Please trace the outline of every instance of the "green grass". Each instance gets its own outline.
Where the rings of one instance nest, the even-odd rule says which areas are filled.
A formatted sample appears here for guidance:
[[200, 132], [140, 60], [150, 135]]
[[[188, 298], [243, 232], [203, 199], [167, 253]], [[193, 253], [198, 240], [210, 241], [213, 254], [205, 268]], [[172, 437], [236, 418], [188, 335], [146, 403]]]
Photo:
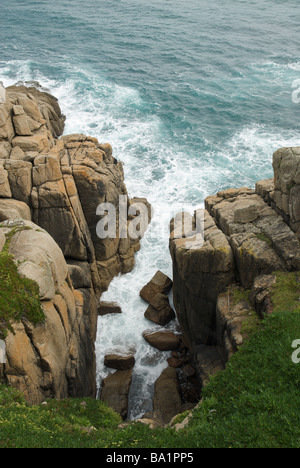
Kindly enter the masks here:
[[[203, 392], [203, 403], [194, 411], [190, 424], [184, 429], [178, 432], [171, 428], [150, 430], [147, 426], [137, 423], [131, 423], [119, 429], [120, 418], [101, 402], [89, 399], [85, 400], [86, 404], [82, 405], [82, 400], [74, 399], [59, 401], [49, 400], [48, 405], [28, 406], [15, 390], [0, 385], [0, 447], [51, 447], [148, 448], [247, 448], [300, 448], [300, 414], [299, 401], [300, 379], [300, 365], [293, 364], [291, 357], [293, 351], [291, 344], [296, 339], [300, 339], [300, 320], [299, 295], [300, 287], [297, 274], [277, 274], [277, 283], [271, 295], [276, 306], [273, 315], [264, 319], [259, 328], [253, 333], [240, 350], [232, 357], [225, 370], [214, 377]], [[96, 428], [88, 434], [86, 428]]]
[[250, 302], [250, 290], [246, 290], [240, 287], [235, 286], [229, 290], [233, 300], [233, 304], [235, 307], [238, 303], [243, 301], [247, 303], [248, 305]]
[[235, 285], [229, 289], [233, 306], [235, 306], [240, 303], [244, 303], [249, 306], [249, 310], [248, 314], [244, 318], [242, 322], [241, 334], [242, 334], [244, 340], [250, 336], [258, 329], [260, 325], [260, 321], [251, 303], [250, 297], [251, 293], [251, 290], [246, 290], [241, 287]]
[[268, 245], [272, 245], [272, 240], [263, 233], [257, 233], [259, 234], [255, 234], [255, 235], [258, 239], [263, 241], [267, 243]]

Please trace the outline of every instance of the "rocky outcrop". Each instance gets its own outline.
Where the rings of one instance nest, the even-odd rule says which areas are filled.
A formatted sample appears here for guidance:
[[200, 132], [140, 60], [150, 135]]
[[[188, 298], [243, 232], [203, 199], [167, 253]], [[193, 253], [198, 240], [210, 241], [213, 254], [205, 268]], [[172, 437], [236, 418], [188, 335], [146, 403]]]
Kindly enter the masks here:
[[30, 221], [19, 220], [2, 222], [0, 226], [0, 232], [6, 236], [9, 254], [13, 256], [14, 260], [18, 266], [18, 273], [38, 283], [39, 295], [45, 319], [40, 323], [34, 325], [24, 318], [20, 322], [12, 323], [13, 331], [8, 332], [6, 339], [6, 363], [4, 371], [5, 380], [11, 385], [21, 390], [30, 403], [41, 401], [48, 397], [61, 398], [67, 396], [84, 395], [93, 396], [95, 392], [94, 376], [95, 360], [93, 345], [95, 339], [96, 319], [85, 306], [85, 299], [79, 290], [74, 289], [68, 274], [68, 267], [61, 250], [50, 235], [44, 230]]
[[[300, 269], [299, 229], [300, 225], [299, 192], [300, 148], [283, 148], [273, 154], [274, 179], [257, 182], [255, 190], [247, 188], [225, 190], [205, 199], [204, 224], [202, 242], [196, 241], [193, 233], [179, 238], [174, 233], [174, 220], [171, 224], [170, 249], [173, 262], [174, 281], [173, 292], [175, 309], [186, 341], [194, 355], [200, 383], [204, 385], [211, 375], [219, 371], [226, 363], [232, 354], [238, 350], [247, 335], [247, 331], [257, 319], [271, 313], [270, 289], [275, 280], [271, 273], [278, 271], [294, 271]], [[197, 211], [194, 216], [194, 226], [196, 224]]]
[[[36, 279], [40, 289], [40, 298], [46, 313], [46, 323], [36, 328], [24, 323], [15, 324], [16, 334], [8, 338], [8, 361], [10, 365], [4, 372], [4, 378], [17, 387], [24, 389], [30, 402], [37, 402], [49, 396], [59, 397], [89, 395], [95, 394], [95, 361], [94, 348], [98, 311], [98, 303], [101, 293], [106, 290], [113, 277], [121, 273], [127, 273], [133, 269], [135, 252], [140, 249], [139, 240], [126, 236], [128, 225], [136, 217], [127, 211], [137, 201], [128, 199], [125, 183], [122, 164], [113, 157], [111, 146], [86, 135], [79, 134], [60, 137], [63, 131], [65, 119], [55, 98], [33, 87], [13, 86], [6, 89], [6, 102], [0, 105], [0, 221], [19, 219], [30, 223], [30, 231], [24, 231], [13, 237], [11, 253], [17, 258], [24, 258], [19, 268], [20, 274]], [[108, 204], [116, 210], [116, 236], [99, 238], [98, 223], [104, 220]], [[28, 356], [23, 360], [22, 343], [28, 348]], [[46, 356], [51, 353], [51, 363]], [[148, 211], [151, 206], [145, 201]]]
[[215, 220], [205, 211], [204, 216], [204, 242], [202, 247], [198, 249], [186, 248], [190, 243], [190, 238], [175, 239], [171, 231], [170, 249], [173, 262], [173, 295], [176, 312], [186, 341], [192, 350], [199, 344], [211, 345], [215, 343], [215, 317], [216, 297], [235, 279], [235, 269], [233, 253], [226, 236], [217, 226]]
[[282, 148], [275, 152], [273, 156], [273, 160], [274, 178], [258, 182], [256, 186], [256, 191], [276, 212], [282, 216], [284, 220], [299, 237], [300, 235], [300, 178], [300, 147], [292, 147], [290, 148]]

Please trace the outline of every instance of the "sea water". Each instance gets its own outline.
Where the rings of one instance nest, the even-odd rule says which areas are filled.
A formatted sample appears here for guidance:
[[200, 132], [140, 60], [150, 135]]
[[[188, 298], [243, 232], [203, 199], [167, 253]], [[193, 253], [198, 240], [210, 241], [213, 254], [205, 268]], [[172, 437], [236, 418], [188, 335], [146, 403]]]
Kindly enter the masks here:
[[[97, 362], [97, 384], [100, 393], [102, 379], [113, 371], [104, 367], [104, 355], [111, 352], [135, 352], [136, 362], [129, 406], [129, 418], [137, 418], [150, 409], [154, 382], [167, 365], [166, 360], [169, 354], [154, 350], [141, 338], [145, 329], [161, 329], [143, 318], [147, 305], [139, 297], [139, 291], [159, 269], [172, 277], [172, 267], [168, 247], [168, 223], [174, 213], [183, 209], [191, 212], [202, 205], [205, 197], [230, 187], [254, 186], [256, 181], [272, 176], [272, 153], [279, 147], [300, 144], [299, 124], [300, 66], [299, 2], [292, 0], [216, 0], [212, 2], [204, 0], [151, 0], [87, 0], [83, 3], [78, 0], [0, 0], [0, 78], [6, 86], [19, 81], [37, 81], [57, 97], [67, 118], [65, 133], [85, 133], [112, 144], [115, 157], [124, 163], [126, 185], [130, 196], [146, 197], [154, 208], [154, 219], [141, 244], [134, 271], [113, 281], [103, 300], [118, 302], [123, 310], [123, 315], [100, 317], [96, 344]], [[177, 331], [176, 319], [167, 327]]]

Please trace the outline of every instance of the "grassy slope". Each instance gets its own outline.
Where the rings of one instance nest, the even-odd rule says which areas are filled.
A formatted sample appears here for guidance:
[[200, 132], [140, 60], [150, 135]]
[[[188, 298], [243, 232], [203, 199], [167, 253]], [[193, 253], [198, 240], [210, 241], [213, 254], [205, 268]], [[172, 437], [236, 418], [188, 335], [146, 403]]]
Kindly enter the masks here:
[[[120, 418], [101, 402], [88, 400], [82, 405], [82, 400], [49, 401], [47, 406], [38, 406], [28, 407], [17, 392], [4, 386], [0, 387], [0, 447], [67, 447], [186, 448], [209, 447], [300, 447], [300, 409], [299, 405], [300, 375], [300, 366], [293, 363], [291, 359], [293, 341], [300, 338], [300, 309], [299, 305], [300, 285], [297, 274], [279, 274], [273, 297], [276, 307], [273, 315], [265, 320], [238, 353], [231, 359], [225, 371], [217, 375], [204, 390], [202, 405], [194, 412], [190, 425], [182, 431], [176, 432], [172, 428], [151, 430], [142, 424], [132, 423], [122, 429], [118, 428]], [[92, 426], [97, 429], [88, 433], [86, 429]]]

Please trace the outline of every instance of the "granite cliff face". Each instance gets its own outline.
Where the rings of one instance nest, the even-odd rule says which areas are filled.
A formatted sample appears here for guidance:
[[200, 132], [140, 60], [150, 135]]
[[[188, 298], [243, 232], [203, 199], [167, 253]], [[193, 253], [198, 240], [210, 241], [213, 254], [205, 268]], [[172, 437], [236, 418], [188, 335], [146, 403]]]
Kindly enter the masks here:
[[202, 247], [190, 249], [192, 238], [176, 239], [172, 231], [170, 241], [170, 250], [173, 261], [174, 283], [173, 287], [175, 308], [186, 340], [194, 355], [200, 381], [205, 384], [211, 375], [223, 368], [229, 358], [243, 344], [245, 324], [255, 319], [256, 314], [261, 317], [271, 312], [272, 308], [269, 293], [270, 287], [276, 280], [272, 274], [277, 271], [300, 271], [300, 256], [299, 231], [300, 223], [299, 196], [300, 180], [299, 176], [300, 148], [283, 148], [273, 154], [274, 178], [258, 182], [254, 191], [248, 188], [226, 190], [206, 199], [204, 217], [204, 242]]
[[[7, 351], [7, 362], [2, 372], [2, 378], [23, 391], [30, 402], [35, 403], [48, 397], [87, 396], [95, 394], [95, 360], [94, 345], [96, 333], [99, 298], [115, 275], [131, 271], [134, 266], [134, 256], [139, 247], [139, 240], [120, 239], [118, 234], [114, 239], [99, 239], [96, 232], [96, 226], [100, 218], [96, 216], [96, 209], [100, 203], [111, 203], [119, 214], [119, 196], [127, 197], [122, 164], [113, 157], [111, 146], [84, 135], [72, 135], [59, 138], [63, 131], [65, 118], [62, 114], [57, 100], [52, 96], [33, 87], [15, 86], [6, 89], [6, 102], [0, 105], [0, 227], [3, 239], [10, 240], [9, 252], [14, 256], [20, 274], [38, 282], [41, 302], [46, 316], [45, 323], [33, 326], [24, 320], [13, 325], [14, 333], [10, 333], [6, 339]], [[123, 228], [127, 228], [128, 219], [123, 217]], [[128, 199], [127, 206], [133, 202]]]

